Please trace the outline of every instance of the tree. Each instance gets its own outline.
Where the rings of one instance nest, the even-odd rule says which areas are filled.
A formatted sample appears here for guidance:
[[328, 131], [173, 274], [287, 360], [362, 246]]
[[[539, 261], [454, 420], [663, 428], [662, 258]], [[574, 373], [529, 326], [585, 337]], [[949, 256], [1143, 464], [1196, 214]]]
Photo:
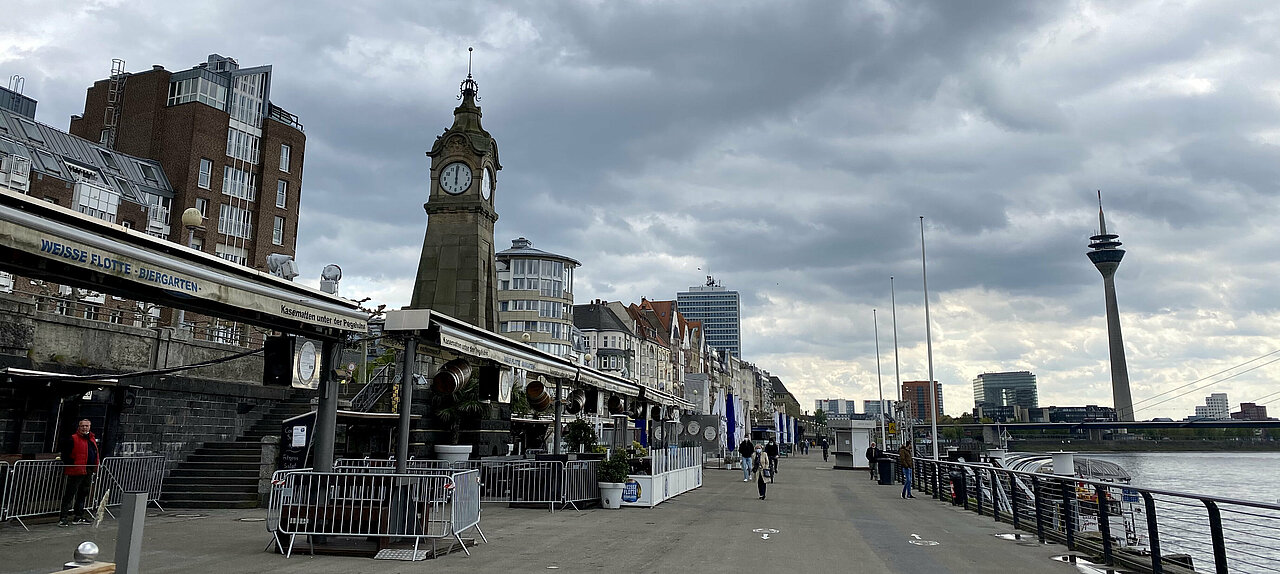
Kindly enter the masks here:
[[460, 435], [463, 424], [482, 419], [489, 411], [489, 403], [482, 400], [479, 382], [473, 379], [452, 393], [433, 393], [432, 402], [436, 419], [446, 426], [452, 444], [460, 444]]
[[820, 409], [815, 411], [813, 419], [816, 424], [825, 424], [827, 421], [826, 412]]

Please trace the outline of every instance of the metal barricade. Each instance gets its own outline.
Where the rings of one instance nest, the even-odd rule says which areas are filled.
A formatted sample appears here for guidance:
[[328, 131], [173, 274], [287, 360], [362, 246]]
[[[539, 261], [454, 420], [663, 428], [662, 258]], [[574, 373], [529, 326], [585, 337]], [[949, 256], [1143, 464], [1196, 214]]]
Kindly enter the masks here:
[[[335, 472], [361, 472], [380, 473], [395, 472], [396, 463], [395, 459], [337, 459], [333, 467]], [[435, 473], [446, 472], [452, 469], [451, 462], [443, 460], [423, 459], [411, 459], [406, 462], [406, 473]]]
[[0, 461], [0, 524], [7, 520], [9, 492], [9, 485], [11, 481], [10, 472], [10, 466], [8, 461]]
[[5, 520], [14, 519], [27, 529], [21, 518], [60, 513], [61, 500], [66, 484], [66, 479], [62, 462], [58, 460], [20, 460], [13, 463], [7, 487]]
[[350, 536], [377, 537], [382, 542], [413, 539], [413, 558], [418, 559], [419, 544], [425, 539], [437, 540], [451, 535], [462, 544], [461, 533], [473, 527], [487, 543], [479, 526], [479, 474], [476, 470], [438, 474], [342, 472], [316, 472], [308, 470], [277, 471], [273, 476], [267, 526], [273, 537], [272, 544], [289, 557], [299, 536]]
[[498, 461], [470, 460], [454, 464], [454, 469], [476, 469], [480, 476], [482, 502], [497, 502], [539, 504], [547, 504], [554, 512], [554, 504], [565, 504], [564, 477], [565, 463], [558, 461]]
[[122, 494], [126, 492], [147, 492], [147, 501], [163, 511], [159, 503], [167, 461], [165, 455], [144, 455], [125, 457], [109, 457], [102, 459], [95, 481], [94, 490], [100, 497], [104, 492], [108, 494], [107, 506], [119, 506], [122, 501]]
[[586, 461], [581, 460], [565, 463], [563, 483], [564, 487], [564, 504], [578, 508], [578, 503], [582, 503], [600, 500], [599, 483], [597, 479], [597, 466], [599, 461], [590, 460]]

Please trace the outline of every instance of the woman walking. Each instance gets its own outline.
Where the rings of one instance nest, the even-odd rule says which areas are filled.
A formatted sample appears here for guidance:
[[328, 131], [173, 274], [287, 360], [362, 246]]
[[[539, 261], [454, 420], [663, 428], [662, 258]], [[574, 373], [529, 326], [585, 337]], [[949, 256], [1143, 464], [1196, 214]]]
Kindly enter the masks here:
[[756, 445], [752, 463], [753, 467], [753, 476], [757, 483], [760, 500], [765, 500], [766, 496], [766, 484], [765, 479], [767, 475], [771, 474], [770, 467], [770, 458], [761, 445]]

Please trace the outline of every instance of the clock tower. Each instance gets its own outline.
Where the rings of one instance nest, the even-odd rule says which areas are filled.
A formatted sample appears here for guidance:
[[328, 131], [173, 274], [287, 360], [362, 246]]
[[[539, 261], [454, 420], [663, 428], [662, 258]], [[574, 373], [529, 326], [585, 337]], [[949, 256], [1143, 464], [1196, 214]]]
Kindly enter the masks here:
[[409, 308], [434, 310], [491, 331], [497, 330], [497, 305], [494, 263], [494, 225], [498, 217], [494, 207], [497, 171], [501, 169], [496, 142], [481, 126], [481, 109], [476, 105], [478, 86], [469, 72], [458, 97], [462, 102], [454, 111], [454, 124], [437, 137], [427, 156], [431, 158], [429, 193], [424, 207], [427, 214], [427, 227], [415, 284]]

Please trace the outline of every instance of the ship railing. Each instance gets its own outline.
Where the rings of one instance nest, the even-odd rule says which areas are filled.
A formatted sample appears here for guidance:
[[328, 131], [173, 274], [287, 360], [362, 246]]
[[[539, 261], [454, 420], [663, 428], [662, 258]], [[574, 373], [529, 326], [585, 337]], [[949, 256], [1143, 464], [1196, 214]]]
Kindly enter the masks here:
[[[1070, 549], [1092, 552], [1109, 566], [1140, 568], [1156, 573], [1200, 571], [1229, 572], [1280, 572], [1280, 504], [1142, 487], [1098, 479], [1011, 470], [983, 464], [916, 458], [913, 467], [913, 487], [933, 497], [1013, 526], [1014, 530], [1034, 533], [1039, 542], [1062, 542]], [[902, 477], [900, 465], [896, 465], [899, 482]]]

